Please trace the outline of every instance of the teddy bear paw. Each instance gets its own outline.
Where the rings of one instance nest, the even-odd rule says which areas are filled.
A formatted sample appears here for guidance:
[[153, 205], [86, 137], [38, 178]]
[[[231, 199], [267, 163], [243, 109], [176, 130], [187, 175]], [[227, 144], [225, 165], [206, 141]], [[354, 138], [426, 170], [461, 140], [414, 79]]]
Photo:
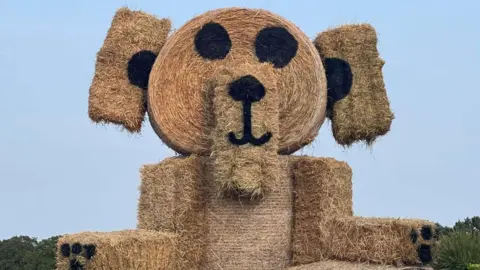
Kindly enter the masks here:
[[438, 238], [438, 232], [430, 225], [424, 225], [418, 229], [412, 229], [410, 236], [412, 243], [415, 245], [419, 261], [424, 264], [430, 263], [433, 261], [432, 250], [432, 246], [437, 242]]
[[70, 270], [81, 270], [85, 269], [85, 267], [95, 255], [96, 250], [96, 246], [92, 244], [85, 244], [83, 245], [79, 243], [75, 243], [71, 245], [67, 243], [61, 245], [60, 249], [62, 256], [71, 259], [69, 260]]

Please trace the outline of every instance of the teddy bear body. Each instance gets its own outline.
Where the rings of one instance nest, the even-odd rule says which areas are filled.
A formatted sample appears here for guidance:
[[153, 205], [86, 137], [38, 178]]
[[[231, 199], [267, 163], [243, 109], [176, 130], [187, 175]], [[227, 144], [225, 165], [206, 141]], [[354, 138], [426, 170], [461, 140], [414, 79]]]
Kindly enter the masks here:
[[[353, 216], [351, 170], [347, 164], [331, 158], [318, 158], [302, 156], [279, 156], [280, 170], [275, 188], [259, 202], [248, 199], [218, 198], [212, 179], [212, 158], [196, 156], [169, 158], [157, 164], [146, 165], [142, 168], [137, 230], [127, 235], [128, 239], [148, 233], [151, 241], [158, 237], [160, 242], [155, 252], [138, 240], [123, 247], [121, 237], [115, 238], [116, 231], [109, 234], [114, 240], [102, 241], [109, 233], [85, 233], [63, 237], [59, 243], [68, 243], [72, 246], [79, 242], [82, 247], [89, 245], [96, 246], [95, 256], [87, 260], [88, 250], [84, 248], [77, 254], [70, 252], [69, 256], [59, 255], [59, 269], [85, 269], [72, 267], [72, 258], [88, 269], [118, 269], [118, 259], [127, 270], [134, 266], [138, 269], [281, 269], [311, 265], [309, 269], [323, 269], [324, 265], [315, 263], [330, 260], [342, 260], [374, 263], [415, 265], [428, 257], [428, 253], [419, 253], [420, 247], [432, 244], [434, 240], [425, 229], [434, 224], [421, 220], [362, 218]], [[416, 241], [412, 240], [412, 231], [418, 232]], [[136, 261], [138, 257], [144, 257], [143, 261]], [[165, 235], [169, 236], [169, 241], [164, 240]], [[154, 262], [160, 259], [162, 263]], [[351, 235], [361, 233], [355, 237]]]
[[[285, 269], [289, 266], [307, 264], [327, 259], [348, 260], [393, 264], [415, 264], [420, 262], [418, 249], [421, 244], [431, 244], [431, 238], [411, 241], [411, 230], [421, 230], [422, 226], [433, 224], [420, 220], [410, 220], [363, 218], [353, 216], [351, 170], [347, 164], [331, 158], [318, 158], [303, 156], [279, 156], [280, 169], [275, 188], [259, 202], [246, 199], [218, 199], [212, 179], [212, 158], [195, 156], [186, 158], [170, 158], [158, 164], [144, 166], [142, 170], [142, 182], [138, 218], [138, 229], [173, 232], [179, 235], [181, 245], [185, 250], [185, 269]], [[370, 230], [363, 237], [353, 238], [348, 234], [361, 230]], [[344, 232], [336, 226], [349, 225]]]
[[[284, 269], [288, 266], [290, 251], [293, 197], [291, 179], [288, 172], [289, 166], [287, 158], [282, 159], [280, 167], [281, 173], [277, 179], [276, 188], [263, 198], [261, 202], [252, 201], [248, 199], [218, 199], [212, 174], [212, 159], [196, 156], [195, 157], [166, 159], [159, 164], [145, 166], [142, 170], [142, 179], [141, 196], [139, 202], [138, 227], [142, 229], [173, 232], [179, 234], [181, 246], [186, 248], [185, 254], [185, 269], [243, 269], [252, 267], [256, 269]], [[176, 179], [174, 175], [182, 175], [181, 179]], [[166, 189], [171, 185], [175, 191]]]

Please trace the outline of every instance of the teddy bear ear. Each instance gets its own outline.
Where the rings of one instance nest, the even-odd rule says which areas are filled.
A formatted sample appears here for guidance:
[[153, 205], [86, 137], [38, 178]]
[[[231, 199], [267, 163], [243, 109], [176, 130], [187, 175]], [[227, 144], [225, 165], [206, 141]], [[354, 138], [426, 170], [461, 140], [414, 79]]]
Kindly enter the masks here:
[[321, 32], [314, 41], [315, 46], [320, 54], [326, 71], [328, 100], [327, 105], [327, 115], [331, 120], [334, 137], [339, 144], [347, 146], [359, 141], [364, 141], [370, 144], [378, 137], [386, 134], [390, 129], [391, 123], [394, 118], [386, 92], [382, 71], [384, 61], [380, 58], [377, 48], [377, 35], [375, 29], [370, 24], [360, 24], [356, 25], [347, 25]]
[[126, 8], [121, 8], [116, 12], [103, 44], [97, 55], [94, 77], [89, 92], [89, 104], [88, 113], [92, 121], [99, 123], [111, 123], [122, 126], [130, 132], [139, 132], [146, 113], [146, 93], [148, 86], [149, 74], [157, 56], [166, 41], [172, 23], [167, 19], [160, 19], [140, 11], [132, 11]]

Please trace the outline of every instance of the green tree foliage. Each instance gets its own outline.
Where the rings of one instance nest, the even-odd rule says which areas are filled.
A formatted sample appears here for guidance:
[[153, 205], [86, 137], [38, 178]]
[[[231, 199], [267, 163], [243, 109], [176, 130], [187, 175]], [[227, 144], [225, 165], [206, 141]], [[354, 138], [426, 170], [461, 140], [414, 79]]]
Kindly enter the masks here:
[[440, 236], [444, 236], [450, 234], [452, 231], [453, 233], [453, 228], [445, 226], [440, 225], [442, 224], [436, 223], [436, 225], [438, 232]]
[[480, 270], [480, 264], [469, 264], [467, 267], [468, 270]]
[[440, 225], [442, 224], [436, 223], [437, 229], [440, 235], [441, 236], [445, 236], [450, 234], [456, 231], [466, 231], [470, 232], [475, 231], [480, 231], [480, 216], [475, 216], [471, 218], [466, 218], [462, 221], [460, 221], [460, 220], [455, 223], [453, 227], [444, 226]]
[[476, 216], [472, 218], [467, 218], [463, 221], [457, 221], [454, 226], [453, 229], [456, 231], [480, 231], [480, 217], [478, 216]]
[[480, 269], [480, 216], [475, 216], [471, 218], [467, 218], [462, 221], [458, 220], [452, 228], [436, 224], [440, 235], [440, 240], [435, 257], [436, 265], [435, 269], [463, 269]]
[[0, 241], [0, 270], [50, 270], [55, 269], [55, 255], [56, 243], [59, 236], [55, 236], [50, 238], [39, 241], [37, 239], [26, 236], [17, 236], [6, 240]]
[[464, 270], [469, 268], [476, 269], [474, 264], [480, 264], [480, 232], [476, 231], [458, 230], [440, 238], [440, 239], [436, 261], [436, 269], [446, 269], [457, 270], [455, 269]]

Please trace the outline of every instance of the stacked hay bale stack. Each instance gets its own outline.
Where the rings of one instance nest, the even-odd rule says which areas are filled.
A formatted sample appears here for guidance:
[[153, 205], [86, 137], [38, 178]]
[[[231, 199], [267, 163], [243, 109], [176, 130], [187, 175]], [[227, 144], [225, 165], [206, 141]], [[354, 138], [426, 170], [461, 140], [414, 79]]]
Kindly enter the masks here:
[[327, 269], [320, 261], [336, 260], [393, 264], [399, 261], [410, 264], [419, 262], [417, 247], [428, 242], [419, 230], [432, 224], [421, 220], [378, 219], [354, 217], [352, 202], [352, 171], [348, 164], [329, 158], [319, 158], [289, 155], [313, 141], [326, 117], [331, 118], [334, 136], [338, 143], [348, 145], [361, 140], [371, 143], [389, 131], [393, 116], [389, 106], [381, 70], [383, 64], [376, 47], [377, 40], [375, 30], [369, 25], [351, 25], [322, 32], [313, 42], [292, 23], [268, 11], [237, 8], [210, 11], [194, 18], [170, 36], [170, 21], [123, 8], [115, 15], [103, 46], [97, 56], [97, 63], [89, 98], [89, 116], [94, 122], [119, 124], [130, 132], [140, 132], [146, 113], [155, 132], [170, 147], [182, 155], [142, 167], [137, 229], [108, 233], [80, 233], [62, 237], [58, 243], [58, 269], [78, 268], [99, 269], [282, 269]]
[[[60, 238], [58, 242], [57, 269], [155, 269], [175, 269], [176, 265], [176, 254], [175, 249], [177, 240], [174, 234], [164, 233], [159, 233], [154, 231], [136, 230], [124, 230], [110, 233], [87, 232], [64, 236]], [[137, 247], [141, 244], [142, 248]]]

